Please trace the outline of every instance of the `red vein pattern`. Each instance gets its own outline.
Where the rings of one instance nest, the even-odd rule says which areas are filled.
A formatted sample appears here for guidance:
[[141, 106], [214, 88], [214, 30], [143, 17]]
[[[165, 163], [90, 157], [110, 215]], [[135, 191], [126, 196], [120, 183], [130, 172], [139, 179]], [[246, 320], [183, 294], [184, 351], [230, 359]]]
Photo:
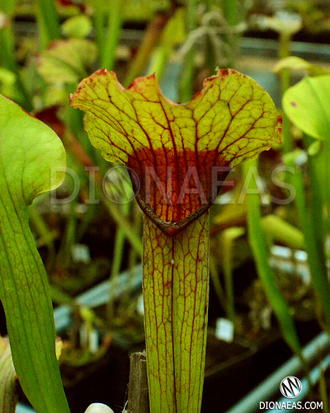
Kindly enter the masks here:
[[150, 394], [150, 404], [153, 408], [152, 413], [178, 413], [186, 412], [192, 413], [200, 411], [202, 396], [202, 384], [204, 380], [204, 368], [209, 285], [208, 278], [209, 230], [208, 212], [174, 237], [161, 236], [161, 231], [149, 218], [145, 217], [144, 230], [144, 275], [143, 284], [145, 305], [148, 310], [145, 315], [145, 328], [148, 363], [148, 371], [149, 381], [156, 384]]
[[[85, 111], [85, 126], [93, 145], [101, 149], [104, 157], [109, 160], [125, 163], [139, 177], [140, 191], [137, 196], [137, 201], [146, 214], [144, 224], [143, 284], [145, 307], [145, 326], [150, 407], [151, 413], [199, 413], [201, 408], [207, 329], [209, 245], [208, 211], [230, 169], [245, 159], [254, 157], [274, 143], [280, 143], [281, 120], [269, 95], [251, 79], [233, 70], [218, 70], [217, 75], [205, 80], [203, 90], [195, 96], [191, 102], [181, 105], [170, 102], [162, 95], [155, 75], [136, 79], [127, 91], [118, 82], [114, 73], [100, 70], [83, 81], [71, 99], [72, 105]], [[132, 178], [133, 187], [136, 180]]]
[[102, 69], [82, 81], [77, 91], [71, 97], [71, 105], [85, 111], [85, 127], [89, 134], [92, 144], [101, 149], [105, 158], [111, 161], [118, 161], [126, 164], [136, 172], [140, 180], [140, 192], [136, 199], [144, 211], [168, 236], [173, 236], [206, 211], [212, 203], [220, 188], [214, 181], [214, 168], [225, 168], [218, 176], [216, 180], [224, 180], [230, 169], [247, 158], [252, 158], [275, 143], [280, 143], [281, 120], [269, 95], [252, 79], [233, 70], [219, 70], [217, 75], [204, 80], [204, 89], [187, 104], [176, 104], [166, 99], [161, 92], [155, 75], [136, 79], [127, 91], [120, 85], [115, 74]]

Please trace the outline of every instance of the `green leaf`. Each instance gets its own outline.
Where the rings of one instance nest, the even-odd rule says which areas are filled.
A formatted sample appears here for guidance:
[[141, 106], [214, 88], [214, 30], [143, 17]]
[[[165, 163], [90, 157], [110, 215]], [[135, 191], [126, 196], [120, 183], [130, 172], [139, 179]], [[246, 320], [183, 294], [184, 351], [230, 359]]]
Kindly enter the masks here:
[[16, 378], [16, 372], [12, 360], [11, 352], [10, 348], [9, 339], [0, 337], [0, 400], [0, 411], [3, 413], [15, 413], [16, 409], [16, 405], [18, 401], [18, 396]]
[[318, 154], [322, 148], [322, 144], [321, 141], [317, 140], [314, 140], [309, 146], [307, 150], [309, 156], [314, 156]]
[[0, 71], [0, 87], [1, 93], [6, 95], [7, 96], [12, 97], [18, 94], [15, 88], [17, 79], [17, 77], [15, 73], [1, 66]]
[[65, 172], [66, 156], [62, 143], [54, 132], [40, 121], [32, 117], [13, 102], [0, 95], [0, 272], [1, 276], [0, 289], [0, 298], [5, 309], [7, 326], [10, 339], [14, 364], [23, 390], [38, 413], [64, 413], [69, 411], [60, 376], [58, 363], [55, 356], [55, 333], [53, 312], [47, 276], [29, 227], [27, 208], [36, 196], [55, 188], [63, 181]]
[[319, 140], [322, 145], [313, 144], [311, 137], [305, 136], [306, 145], [309, 149], [309, 167], [311, 208], [307, 207], [304, 197], [304, 185], [298, 175], [302, 173], [297, 170], [295, 179], [297, 188], [297, 207], [305, 237], [306, 248], [314, 286], [321, 300], [328, 326], [330, 326], [330, 308], [329, 304], [330, 286], [326, 268], [324, 252], [324, 246], [330, 231], [330, 193], [329, 188], [330, 164], [330, 75], [323, 75], [311, 78], [307, 77], [297, 84], [286, 91], [283, 98], [283, 107], [291, 121], [307, 135]]
[[96, 60], [97, 54], [97, 47], [93, 42], [85, 39], [71, 39], [67, 40], [60, 40], [52, 42], [47, 50], [42, 52], [39, 65], [39, 71], [47, 83], [52, 83], [57, 82], [76, 83], [87, 75], [87, 68]]
[[328, 134], [330, 127], [330, 75], [323, 75], [312, 78], [306, 77], [297, 84], [286, 91], [283, 97], [283, 108], [290, 120], [305, 133], [317, 139], [323, 140], [329, 136]]
[[[283, 107], [287, 115], [292, 122], [306, 134], [322, 141], [322, 148], [312, 147], [313, 159], [310, 159], [310, 167], [314, 169], [315, 177], [317, 181], [317, 185], [320, 189], [320, 193], [327, 211], [328, 221], [330, 216], [330, 192], [328, 188], [330, 172], [330, 166], [329, 162], [330, 156], [330, 75], [324, 75], [311, 78], [307, 77], [297, 84], [286, 91], [283, 98]], [[330, 230], [330, 222], [326, 227]]]
[[275, 73], [279, 73], [283, 69], [289, 69], [293, 71], [302, 71], [312, 76], [317, 76], [322, 75], [329, 74], [329, 71], [317, 65], [314, 65], [298, 57], [294, 56], [289, 56], [280, 60], [273, 69]]
[[17, 1], [18, 0], [0, 0], [0, 10], [6, 14], [11, 16], [14, 14]]
[[84, 15], [77, 15], [66, 20], [62, 25], [62, 30], [64, 34], [68, 37], [75, 38], [85, 38], [90, 32], [92, 28], [92, 22], [90, 18], [88, 16]]
[[42, 48], [44, 48], [53, 40], [61, 38], [59, 18], [56, 8], [56, 3], [52, 0], [37, 0], [35, 9], [38, 22], [40, 38], [41, 42]]
[[[174, 14], [170, 19], [166, 25], [163, 31], [161, 38], [161, 45], [172, 52], [173, 47], [181, 43], [186, 39], [185, 22], [185, 12], [184, 8], [178, 8]], [[175, 33], [175, 36], [172, 34]]]
[[262, 223], [260, 205], [260, 196], [257, 189], [257, 185], [255, 179], [248, 180], [250, 169], [256, 171], [257, 167], [257, 160], [250, 160], [243, 165], [243, 171], [247, 187], [252, 192], [248, 194], [247, 202], [248, 206], [247, 217], [249, 241], [256, 263], [258, 274], [263, 284], [267, 298], [271, 305], [281, 326], [283, 335], [287, 343], [298, 357], [302, 358], [301, 351], [301, 347], [290, 308], [282, 294], [277, 283], [275, 274], [269, 264], [269, 255], [264, 231], [262, 227]]
[[278, 216], [270, 214], [262, 218], [262, 224], [264, 232], [268, 235], [271, 239], [281, 243], [293, 249], [299, 249], [304, 248], [304, 236], [301, 231]]

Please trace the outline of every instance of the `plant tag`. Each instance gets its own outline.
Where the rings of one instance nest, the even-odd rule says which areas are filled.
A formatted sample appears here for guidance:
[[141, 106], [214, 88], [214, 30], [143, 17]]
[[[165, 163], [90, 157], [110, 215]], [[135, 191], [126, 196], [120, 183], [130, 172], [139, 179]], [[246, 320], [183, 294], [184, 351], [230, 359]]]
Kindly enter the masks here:
[[141, 294], [138, 299], [137, 304], [137, 311], [139, 315], [144, 316], [144, 304], [143, 295]]
[[216, 326], [215, 335], [219, 340], [222, 340], [228, 342], [232, 342], [234, 337], [234, 325], [230, 320], [223, 318], [218, 318], [216, 322]]
[[85, 413], [114, 413], [112, 409], [106, 405], [102, 403], [94, 403], [90, 405], [89, 405]]
[[80, 262], [86, 264], [88, 264], [91, 260], [89, 249], [87, 245], [83, 244], [74, 244], [72, 247], [72, 257], [74, 262]]
[[89, 349], [92, 354], [95, 354], [99, 349], [99, 333], [97, 330], [93, 329], [89, 332]]

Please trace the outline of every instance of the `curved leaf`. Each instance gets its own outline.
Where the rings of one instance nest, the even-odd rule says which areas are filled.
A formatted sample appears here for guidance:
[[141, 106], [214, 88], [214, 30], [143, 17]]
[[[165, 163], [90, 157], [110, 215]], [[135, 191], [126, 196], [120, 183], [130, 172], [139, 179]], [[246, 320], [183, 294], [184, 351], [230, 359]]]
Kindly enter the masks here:
[[53, 41], [48, 48], [48, 49], [42, 52], [38, 68], [45, 81], [49, 83], [59, 82], [76, 83], [85, 76], [87, 75], [86, 68], [90, 66], [95, 60], [97, 56], [97, 47], [91, 40], [75, 38], [74, 39]]
[[69, 411], [62, 384], [55, 352], [55, 331], [52, 305], [50, 297], [47, 276], [29, 227], [27, 207], [37, 195], [57, 187], [63, 181], [66, 158], [63, 146], [56, 134], [48, 127], [22, 110], [17, 104], [0, 95], [0, 276], [0, 298], [4, 306], [14, 364], [23, 390], [38, 413], [57, 412], [65, 413]]
[[317, 65], [314, 65], [308, 62], [303, 59], [296, 56], [288, 56], [288, 57], [281, 59], [275, 66], [273, 70], [275, 73], [279, 73], [283, 69], [289, 69], [293, 71], [303, 72], [307, 72], [309, 75], [314, 76], [329, 74], [329, 71]]
[[62, 182], [65, 176], [65, 172], [60, 167], [65, 166], [66, 162], [66, 156], [63, 145], [58, 137], [50, 128], [40, 121], [30, 115], [16, 104], [5, 97], [0, 95], [0, 129], [1, 133], [0, 148], [1, 163], [4, 170], [6, 182], [11, 191], [15, 191], [14, 194], [17, 199], [22, 197], [27, 205], [31, 204], [34, 198], [42, 193], [50, 191], [58, 187]]
[[[329, 329], [330, 321], [329, 303], [330, 285], [326, 267], [326, 258], [324, 254], [324, 246], [330, 231], [330, 193], [329, 188], [330, 164], [330, 75], [323, 75], [311, 78], [307, 77], [294, 86], [287, 90], [283, 98], [283, 107], [291, 121], [306, 134], [318, 140], [319, 144], [316, 152], [309, 151], [309, 166], [311, 201], [308, 209], [304, 195], [304, 187], [301, 172], [297, 170], [295, 181], [297, 189], [297, 203], [300, 221], [304, 232], [307, 253], [314, 286], [321, 300]], [[306, 144], [310, 147], [312, 138], [305, 137]]]
[[291, 121], [305, 133], [317, 139], [324, 140], [328, 135], [330, 128], [330, 75], [324, 75], [311, 78], [307, 77], [286, 91], [283, 97], [283, 108]]
[[[330, 166], [329, 162], [330, 152], [330, 75], [323, 75], [311, 78], [307, 77], [294, 86], [288, 89], [284, 95], [283, 100], [283, 107], [287, 115], [292, 122], [306, 134], [321, 141], [321, 148], [314, 154], [310, 160], [310, 167], [314, 170], [313, 175], [316, 179], [320, 194], [326, 207], [328, 216], [326, 226], [327, 227], [326, 234], [330, 228], [329, 218], [330, 216], [330, 193], [328, 189], [328, 184], [330, 173]], [[313, 186], [312, 190], [316, 190], [316, 181]]]
[[92, 23], [91, 19], [86, 15], [84, 14], [80, 14], [67, 19], [62, 25], [62, 30], [65, 36], [75, 38], [85, 38], [91, 32], [92, 28]]

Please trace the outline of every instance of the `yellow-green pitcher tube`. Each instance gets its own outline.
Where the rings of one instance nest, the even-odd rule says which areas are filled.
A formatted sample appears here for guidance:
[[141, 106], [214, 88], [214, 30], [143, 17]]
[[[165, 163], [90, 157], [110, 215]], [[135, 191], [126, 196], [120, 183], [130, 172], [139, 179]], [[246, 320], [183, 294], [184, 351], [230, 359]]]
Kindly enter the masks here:
[[209, 287], [209, 214], [205, 213], [172, 238], [165, 235], [146, 215], [144, 222], [143, 284], [145, 315], [145, 329], [150, 407], [150, 413], [199, 413], [201, 409], [205, 360]]

